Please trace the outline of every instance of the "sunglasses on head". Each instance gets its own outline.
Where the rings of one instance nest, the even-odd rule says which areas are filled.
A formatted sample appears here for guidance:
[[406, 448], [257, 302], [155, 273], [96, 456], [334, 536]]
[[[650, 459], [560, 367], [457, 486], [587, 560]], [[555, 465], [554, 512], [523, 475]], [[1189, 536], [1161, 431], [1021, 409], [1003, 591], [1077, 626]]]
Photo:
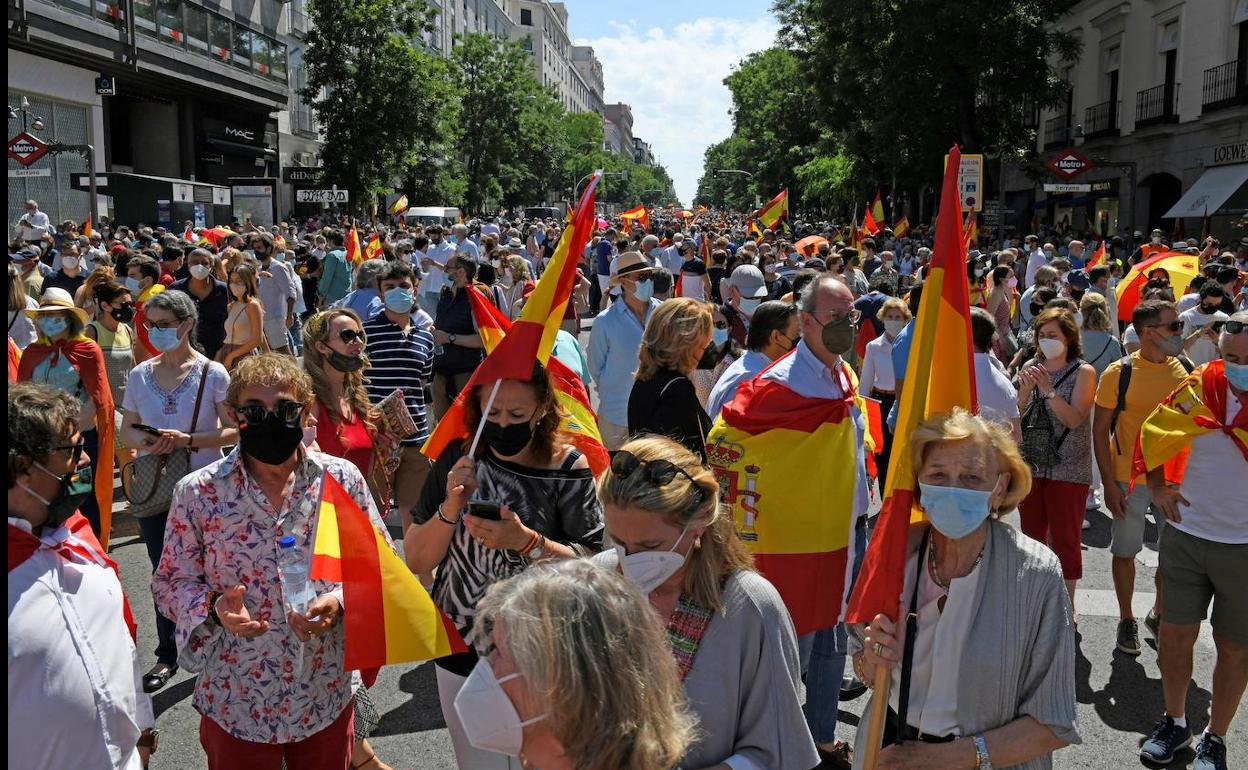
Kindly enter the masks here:
[[339, 334], [339, 339], [345, 344], [351, 344], [357, 341], [361, 343], [366, 343], [366, 336], [364, 332], [350, 329], [344, 329]]
[[274, 409], [270, 410], [261, 404], [248, 404], [233, 407], [245, 423], [261, 423], [270, 415], [287, 424], [293, 423], [298, 420], [305, 406], [300, 402], [289, 400], [283, 400], [278, 402]]
[[697, 494], [698, 498], [696, 505], [700, 505], [705, 500], [705, 493], [688, 472], [667, 460], [659, 459], [644, 462], [630, 452], [623, 450], [616, 450], [609, 453], [610, 459], [610, 469], [613, 475], [621, 479], [626, 479], [639, 471], [647, 482], [659, 487], [667, 486], [678, 474], [683, 475], [690, 482]]

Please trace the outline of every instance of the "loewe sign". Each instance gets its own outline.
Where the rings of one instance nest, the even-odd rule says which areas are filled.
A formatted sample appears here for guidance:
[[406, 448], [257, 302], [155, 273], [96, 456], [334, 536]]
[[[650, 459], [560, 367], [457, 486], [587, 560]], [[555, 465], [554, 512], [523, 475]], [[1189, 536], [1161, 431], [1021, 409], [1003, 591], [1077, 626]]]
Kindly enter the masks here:
[[1248, 162], [1248, 142], [1234, 142], [1214, 147], [1212, 165], [1218, 165]]

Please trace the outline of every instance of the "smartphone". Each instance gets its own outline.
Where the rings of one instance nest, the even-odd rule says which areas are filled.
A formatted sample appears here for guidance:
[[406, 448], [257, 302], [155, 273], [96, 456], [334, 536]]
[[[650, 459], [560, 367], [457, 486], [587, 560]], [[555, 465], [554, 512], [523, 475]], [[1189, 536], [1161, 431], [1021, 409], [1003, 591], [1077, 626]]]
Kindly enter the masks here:
[[133, 428], [158, 437], [162, 435], [160, 430], [144, 424], [133, 424]]
[[496, 503], [484, 501], [469, 501], [468, 506], [468, 511], [469, 515], [486, 520], [497, 521], [501, 521], [501, 512], [500, 505]]

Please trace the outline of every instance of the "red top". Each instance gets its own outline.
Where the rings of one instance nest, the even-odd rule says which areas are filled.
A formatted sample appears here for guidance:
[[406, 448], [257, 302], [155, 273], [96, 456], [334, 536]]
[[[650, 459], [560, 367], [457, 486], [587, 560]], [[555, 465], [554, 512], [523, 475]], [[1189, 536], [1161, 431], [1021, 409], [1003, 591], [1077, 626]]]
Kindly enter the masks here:
[[356, 465], [364, 477], [368, 479], [373, 448], [373, 442], [361, 415], [355, 413], [351, 421], [345, 423], [335, 420], [324, 405], [318, 403], [316, 442], [322, 451], [330, 455], [346, 459]]

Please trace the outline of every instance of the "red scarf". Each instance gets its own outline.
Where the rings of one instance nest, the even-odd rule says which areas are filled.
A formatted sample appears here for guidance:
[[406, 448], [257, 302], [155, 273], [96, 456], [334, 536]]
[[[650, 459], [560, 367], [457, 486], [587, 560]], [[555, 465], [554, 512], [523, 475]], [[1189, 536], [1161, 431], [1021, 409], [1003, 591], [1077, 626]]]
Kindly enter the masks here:
[[[60, 557], [70, 561], [86, 560], [112, 569], [121, 583], [117, 564], [107, 556], [99, 542], [95, 537], [86, 518], [76, 511], [63, 525], [71, 537], [53, 545], [44, 542], [29, 532], [10, 523], [8, 527], [8, 568], [10, 573], [25, 562], [39, 550], [44, 549], [55, 551]], [[124, 618], [132, 639], [137, 643], [137, 628], [128, 599], [122, 590]]]
[[95, 466], [95, 495], [99, 510], [103, 548], [107, 549], [111, 528], [113, 493], [114, 439], [114, 412], [115, 406], [107, 379], [103, 354], [98, 344], [83, 335], [75, 338], [53, 342], [41, 337], [22, 352], [17, 379], [21, 382], [30, 381], [37, 366], [50, 357], [54, 366], [59, 356], [64, 355], [78, 374], [84, 388], [95, 404], [95, 423], [98, 441], [98, 454]]

